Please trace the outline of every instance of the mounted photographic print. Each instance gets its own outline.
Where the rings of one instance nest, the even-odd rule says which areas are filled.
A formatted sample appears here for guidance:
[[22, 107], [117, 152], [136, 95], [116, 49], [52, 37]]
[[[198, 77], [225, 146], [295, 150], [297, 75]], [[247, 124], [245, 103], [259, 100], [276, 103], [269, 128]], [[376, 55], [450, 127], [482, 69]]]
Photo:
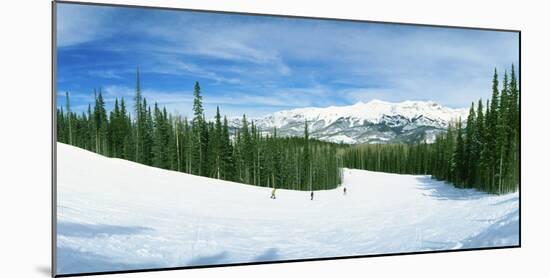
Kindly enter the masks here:
[[465, 250], [520, 247], [520, 31], [284, 16], [67, 2], [54, 2], [53, 43], [54, 174], [53, 185], [53, 276], [159, 270]]

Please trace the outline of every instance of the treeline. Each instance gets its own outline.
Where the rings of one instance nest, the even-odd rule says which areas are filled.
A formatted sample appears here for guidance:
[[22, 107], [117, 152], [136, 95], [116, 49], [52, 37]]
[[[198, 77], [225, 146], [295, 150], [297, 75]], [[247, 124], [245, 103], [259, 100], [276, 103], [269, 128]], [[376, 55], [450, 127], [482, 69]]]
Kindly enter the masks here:
[[465, 126], [460, 118], [456, 123], [449, 125], [447, 132], [437, 136], [433, 144], [424, 143], [409, 145], [361, 145], [349, 147], [343, 154], [343, 162], [345, 167], [403, 174], [420, 174], [431, 175], [436, 179], [448, 181], [459, 187], [468, 188], [474, 188], [487, 192], [499, 194], [516, 191], [519, 184], [519, 166], [520, 115], [518, 83], [513, 65], [510, 74], [504, 72], [503, 83], [500, 89], [497, 72], [495, 68], [492, 84], [492, 98], [484, 105], [480, 99], [476, 106], [472, 103]]
[[197, 81], [194, 88], [193, 118], [189, 120], [169, 113], [155, 104], [151, 107], [142, 95], [140, 77], [137, 72], [136, 90], [132, 108], [128, 108], [124, 98], [116, 99], [112, 111], [106, 112], [102, 91], [94, 91], [94, 105], [89, 104], [87, 111], [76, 113], [71, 110], [70, 98], [67, 92], [65, 106], [57, 108], [57, 136], [59, 141], [107, 156], [120, 158], [151, 166], [219, 179], [261, 186], [300, 190], [318, 190], [335, 188], [342, 183], [342, 167], [403, 174], [426, 174], [440, 180], [448, 181], [459, 187], [474, 188], [487, 192], [501, 194], [517, 190], [519, 182], [519, 98], [518, 83], [513, 65], [510, 74], [505, 73], [500, 89], [496, 69], [493, 77], [492, 98], [484, 104], [480, 99], [476, 106], [473, 102], [465, 122], [460, 119], [455, 123], [450, 124], [447, 131], [437, 136], [434, 143], [404, 144], [350, 145], [329, 143], [310, 138], [307, 123], [304, 127], [304, 137], [278, 137], [276, 128], [269, 134], [262, 133], [244, 114], [240, 126], [230, 131], [227, 118], [221, 116], [218, 108], [213, 122], [205, 119], [200, 86]]
[[124, 98], [116, 99], [112, 110], [107, 112], [102, 91], [94, 91], [94, 105], [89, 104], [86, 112], [76, 113], [71, 110], [70, 97], [66, 92], [65, 107], [57, 108], [57, 138], [59, 142], [69, 144], [110, 157], [120, 158], [160, 168], [213, 178], [261, 186], [299, 190], [316, 190], [336, 188], [341, 182], [341, 172], [342, 162], [337, 153], [339, 145], [309, 138], [308, 125], [304, 125], [304, 137], [278, 137], [276, 129], [270, 134], [262, 134], [252, 121], [248, 121], [243, 114], [241, 127], [230, 132], [227, 117], [221, 117], [218, 107], [214, 121], [209, 121], [205, 119], [200, 86], [198, 82], [194, 86], [193, 118], [189, 120], [167, 112], [166, 108], [160, 108], [156, 102], [151, 108], [142, 94], [139, 70], [136, 79], [136, 90], [132, 109], [128, 108]]

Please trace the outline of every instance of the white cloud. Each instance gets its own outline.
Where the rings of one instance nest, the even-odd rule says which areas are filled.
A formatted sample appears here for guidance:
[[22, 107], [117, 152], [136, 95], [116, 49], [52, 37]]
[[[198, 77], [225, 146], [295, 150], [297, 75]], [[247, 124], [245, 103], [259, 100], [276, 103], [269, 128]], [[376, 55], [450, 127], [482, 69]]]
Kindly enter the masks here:
[[[67, 11], [70, 15], [61, 20], [62, 45], [70, 45], [100, 39], [118, 32], [137, 35], [141, 40], [129, 42], [126, 48], [142, 55], [134, 59], [147, 64], [142, 71], [174, 75], [186, 75], [229, 85], [225, 92], [218, 92], [217, 96], [205, 98], [205, 103], [234, 105], [248, 103], [262, 107], [318, 106], [337, 101], [367, 101], [373, 98], [395, 101], [407, 99], [428, 99], [450, 106], [465, 106], [481, 97], [488, 98], [493, 67], [497, 67], [500, 72], [518, 62], [517, 35], [510, 33], [389, 25], [323, 21], [305, 21], [296, 19], [247, 17], [232, 15], [165, 12], [160, 16], [144, 17], [132, 24], [117, 22], [112, 29], [105, 26], [111, 21], [108, 13], [98, 14], [94, 9], [92, 17], [84, 11]], [[175, 105], [183, 104], [188, 98], [169, 96], [188, 92], [149, 91], [151, 99], [167, 98], [163, 101]], [[120, 76], [116, 71], [93, 72], [105, 78]], [[109, 45], [113, 49], [125, 49], [125, 46]], [[70, 26], [80, 26], [76, 30]]]
[[97, 40], [112, 35], [112, 30], [109, 30], [108, 25], [110, 21], [110, 16], [112, 11], [105, 7], [89, 6], [83, 7], [82, 5], [57, 3], [57, 47], [65, 47]]
[[241, 81], [237, 78], [231, 78], [225, 77], [215, 72], [216, 71], [209, 70], [192, 63], [183, 62], [179, 61], [177, 57], [173, 57], [165, 55], [159, 55], [155, 59], [154, 65], [144, 69], [143, 72], [151, 72], [163, 74], [178, 75], [190, 75], [195, 77], [208, 79], [217, 82], [223, 82], [233, 84], [237, 84]]
[[89, 70], [88, 72], [90, 75], [102, 78], [111, 79], [122, 79], [122, 77], [114, 70]]

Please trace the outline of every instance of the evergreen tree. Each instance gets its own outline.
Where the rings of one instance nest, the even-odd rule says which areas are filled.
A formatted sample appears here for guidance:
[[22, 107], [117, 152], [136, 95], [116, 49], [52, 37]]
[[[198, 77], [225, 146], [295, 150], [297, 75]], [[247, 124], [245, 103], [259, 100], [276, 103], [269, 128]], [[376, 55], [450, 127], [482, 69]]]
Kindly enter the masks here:
[[226, 117], [224, 117], [223, 125], [222, 130], [221, 143], [222, 161], [221, 166], [223, 170], [222, 173], [222, 178], [226, 180], [231, 180], [231, 181], [235, 180], [236, 173], [235, 172], [235, 162], [233, 154], [233, 147], [231, 143], [229, 131], [228, 121]]
[[107, 119], [104, 100], [102, 96], [101, 88], [95, 100], [94, 112], [95, 134], [95, 148], [96, 152], [101, 153], [99, 154], [107, 155], [106, 150], [106, 141], [107, 123]]
[[208, 174], [204, 172], [206, 162], [207, 152], [206, 154], [207, 145], [206, 134], [207, 134], [205, 121], [203, 116], [204, 112], [202, 104], [202, 99], [200, 86], [198, 82], [196, 82], [194, 88], [194, 95], [193, 108], [194, 116], [192, 122], [192, 133], [193, 141], [192, 148], [193, 152], [192, 161], [192, 173], [200, 175]]
[[510, 129], [508, 141], [508, 150], [509, 148], [508, 157], [508, 169], [507, 171], [508, 175], [504, 178], [509, 181], [506, 185], [506, 191], [510, 191], [517, 187], [519, 183], [519, 133], [520, 135], [519, 124], [520, 117], [519, 108], [519, 92], [517, 79], [516, 79], [514, 66], [512, 64], [510, 76], [509, 92], [508, 111], [509, 109], [508, 118], [508, 125]]
[[66, 120], [67, 118], [67, 122], [68, 130], [67, 128], [68, 138], [68, 143], [72, 145], [73, 144], [72, 133], [72, 116], [70, 104], [69, 93], [67, 92], [65, 93], [66, 99], [66, 111], [67, 115]]
[[212, 140], [213, 150], [212, 149], [215, 174], [216, 179], [220, 179], [223, 171], [222, 166], [222, 155], [223, 157], [222, 148], [222, 128], [221, 117], [219, 107], [217, 107], [215, 119], [215, 124], [212, 136]]
[[307, 190], [311, 188], [312, 184], [311, 183], [311, 163], [310, 156], [309, 139], [308, 122], [306, 119], [304, 127], [304, 139], [303, 156], [303, 160], [302, 164], [303, 168], [302, 173], [302, 182], [301, 184], [303, 189]]
[[497, 119], [496, 150], [496, 158], [495, 163], [496, 171], [498, 178], [497, 182], [498, 187], [497, 191], [500, 195], [503, 191], [502, 184], [504, 175], [506, 174], [507, 162], [508, 154], [507, 156], [508, 148], [509, 131], [508, 112], [508, 76], [506, 72], [504, 74], [503, 87], [500, 95]]
[[122, 137], [121, 130], [122, 129], [121, 124], [121, 115], [118, 100], [118, 98], [115, 98], [115, 103], [113, 111], [111, 111], [110, 116], [110, 121], [108, 134], [109, 142], [109, 147], [110, 151], [109, 152], [112, 157], [121, 157], [121, 150], [122, 145], [121, 138]]
[[245, 115], [243, 115], [241, 131], [240, 134], [241, 138], [240, 142], [242, 143], [240, 150], [242, 163], [242, 174], [243, 182], [250, 183], [251, 179], [251, 168], [252, 161], [251, 138], [248, 127], [248, 122]]
[[139, 162], [143, 162], [145, 158], [143, 151], [144, 132], [146, 123], [145, 124], [146, 112], [146, 107], [142, 105], [143, 99], [141, 90], [140, 73], [138, 67], [136, 70], [136, 93], [134, 99], [135, 103], [134, 107], [135, 111], [136, 126], [135, 131], [135, 161]]
[[477, 140], [475, 120], [476, 120], [475, 109], [474, 103], [472, 102], [469, 112], [466, 125], [465, 148], [465, 158], [464, 172], [465, 170], [464, 185], [467, 187], [472, 187], [475, 183], [476, 177], [475, 168], [478, 160], [476, 146], [477, 148], [475, 141]]
[[475, 178], [472, 184], [473, 186], [480, 187], [482, 183], [485, 172], [482, 170], [486, 168], [483, 163], [485, 160], [485, 155], [483, 151], [484, 149], [486, 135], [485, 128], [485, 121], [483, 111], [483, 104], [481, 98], [478, 102], [477, 112], [475, 124], [475, 129], [474, 138], [472, 141], [474, 154], [472, 155], [476, 158], [475, 164], [472, 165]]
[[141, 155], [140, 160], [142, 164], [149, 165], [153, 165], [154, 153], [153, 155], [154, 133], [154, 122], [152, 113], [151, 109], [147, 104], [146, 98], [143, 98], [142, 105], [142, 119], [140, 120], [142, 123], [141, 139], [140, 152]]
[[498, 76], [495, 68], [493, 79], [493, 84], [492, 88], [493, 92], [490, 104], [490, 109], [487, 115], [487, 143], [488, 165], [489, 185], [491, 192], [495, 192], [495, 178], [497, 167], [496, 168], [497, 160], [497, 147], [496, 142], [498, 119], [499, 97], [498, 80]]
[[95, 126], [94, 122], [94, 118], [92, 113], [91, 104], [88, 104], [87, 115], [88, 122], [87, 125], [88, 130], [87, 134], [88, 136], [86, 139], [87, 143], [88, 141], [87, 148], [88, 150], [93, 151], [94, 151], [94, 137], [95, 139], [94, 132], [94, 126]]
[[457, 124], [456, 146], [454, 149], [452, 160], [452, 169], [453, 175], [452, 182], [460, 186], [464, 184], [463, 179], [466, 175], [464, 170], [466, 168], [464, 164], [466, 160], [465, 157], [465, 152], [464, 141], [462, 135], [462, 124], [460, 118]]
[[194, 137], [192, 133], [192, 131], [188, 123], [188, 121], [186, 117], [184, 120], [184, 132], [185, 144], [184, 142], [185, 150], [185, 172], [188, 173], [193, 173], [192, 168], [193, 170], [193, 156], [194, 152], [193, 147], [193, 141]]
[[131, 143], [131, 135], [130, 137], [131, 130], [131, 126], [128, 124], [130, 121], [126, 107], [126, 105], [123, 96], [120, 102], [120, 112], [119, 125], [120, 139], [119, 137], [120, 143], [120, 157], [125, 159], [130, 160], [133, 153], [130, 148]]

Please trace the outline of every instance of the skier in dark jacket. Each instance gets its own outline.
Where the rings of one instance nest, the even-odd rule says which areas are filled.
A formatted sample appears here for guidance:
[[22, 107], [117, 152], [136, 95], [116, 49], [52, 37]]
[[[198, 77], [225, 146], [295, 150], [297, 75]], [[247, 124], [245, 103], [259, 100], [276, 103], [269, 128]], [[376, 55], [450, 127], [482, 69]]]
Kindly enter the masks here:
[[344, 187], [343, 192], [344, 195], [346, 195], [347, 191], [347, 189], [348, 188]]
[[310, 196], [311, 194], [311, 200], [313, 200], [314, 194], [314, 193], [312, 190]]

